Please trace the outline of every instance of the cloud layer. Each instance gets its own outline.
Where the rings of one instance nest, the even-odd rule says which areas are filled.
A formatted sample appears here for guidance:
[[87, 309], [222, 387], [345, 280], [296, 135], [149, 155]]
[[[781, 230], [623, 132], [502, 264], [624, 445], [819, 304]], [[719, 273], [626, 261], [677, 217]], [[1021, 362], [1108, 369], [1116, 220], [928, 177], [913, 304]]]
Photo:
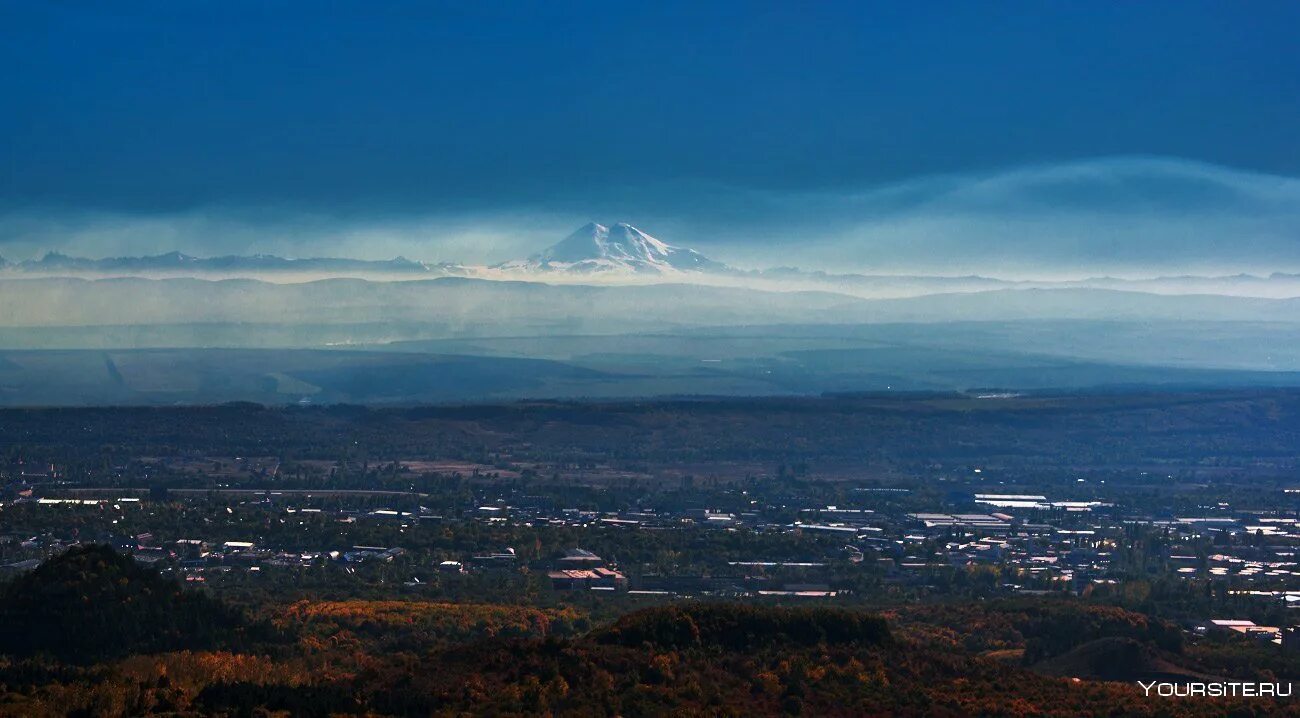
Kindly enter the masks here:
[[0, 214], [0, 255], [23, 259], [51, 249], [91, 257], [179, 251], [200, 255], [271, 253], [293, 256], [407, 257], [429, 261], [493, 262], [527, 255], [561, 238], [585, 220], [629, 221], [669, 242], [690, 246], [742, 267], [795, 266], [836, 271], [974, 273], [1008, 276], [1076, 276], [1100, 272], [1137, 275], [1177, 272], [1213, 273], [1300, 271], [1300, 179], [1235, 170], [1196, 161], [1169, 158], [1121, 157], [1022, 167], [996, 172], [935, 176], [851, 190], [803, 191], [758, 190], [691, 181], [612, 184], [601, 191], [559, 195], [543, 204], [421, 214], [352, 210], [335, 214], [271, 207], [216, 207], [173, 214], [129, 214], [28, 208]]
[[975, 270], [996, 274], [1059, 272], [1065, 275], [1098, 272], [1142, 273], [1180, 271], [1211, 273], [1293, 271], [1300, 267], [1300, 179], [1246, 172], [1193, 161], [1163, 158], [1126, 157], [1027, 167], [994, 173], [924, 178], [856, 193], [765, 197], [774, 225], [799, 216], [820, 217], [824, 228], [818, 233], [810, 221], [788, 228], [788, 236], [806, 236], [802, 251], [813, 262], [866, 269], [959, 272]]

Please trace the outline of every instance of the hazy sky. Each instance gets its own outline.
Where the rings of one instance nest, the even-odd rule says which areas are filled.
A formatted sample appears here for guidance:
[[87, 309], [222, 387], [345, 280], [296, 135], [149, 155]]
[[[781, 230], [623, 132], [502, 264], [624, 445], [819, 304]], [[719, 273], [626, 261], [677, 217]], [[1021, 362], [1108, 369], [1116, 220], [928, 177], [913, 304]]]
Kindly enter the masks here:
[[20, 258], [51, 248], [96, 255], [178, 250], [201, 254], [256, 251], [490, 261], [532, 252], [587, 220], [625, 221], [736, 263], [946, 271], [1111, 269], [1300, 270], [1300, 2], [1004, 3], [579, 3], [322, 3], [228, 2], [0, 2], [0, 254]]

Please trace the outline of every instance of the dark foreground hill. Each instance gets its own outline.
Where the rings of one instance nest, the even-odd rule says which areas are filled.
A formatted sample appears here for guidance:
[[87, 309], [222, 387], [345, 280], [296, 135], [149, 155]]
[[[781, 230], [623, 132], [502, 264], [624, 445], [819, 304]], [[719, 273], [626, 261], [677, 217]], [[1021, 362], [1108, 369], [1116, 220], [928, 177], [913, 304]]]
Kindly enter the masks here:
[[50, 656], [77, 664], [130, 655], [182, 649], [207, 649], [234, 644], [246, 637], [246, 624], [241, 613], [202, 593], [186, 590], [178, 583], [168, 579], [105, 546], [90, 545], [69, 550], [7, 586], [0, 597], [0, 653], [21, 656]]
[[1178, 682], [1216, 680], [1215, 677], [1188, 670], [1170, 661], [1149, 645], [1130, 638], [1109, 637], [1088, 642], [1061, 655], [1045, 660], [1034, 666], [1036, 671], [1044, 674], [1100, 680], [1133, 682], [1140, 681], [1155, 681]]

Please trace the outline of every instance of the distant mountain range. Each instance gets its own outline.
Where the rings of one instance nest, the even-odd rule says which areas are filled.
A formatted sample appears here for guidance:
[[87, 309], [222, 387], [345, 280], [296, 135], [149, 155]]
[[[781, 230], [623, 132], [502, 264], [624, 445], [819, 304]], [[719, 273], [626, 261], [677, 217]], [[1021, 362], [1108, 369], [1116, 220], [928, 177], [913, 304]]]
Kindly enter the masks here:
[[76, 275], [117, 275], [137, 273], [194, 274], [284, 273], [319, 273], [365, 271], [381, 273], [428, 275], [438, 272], [437, 265], [429, 265], [399, 257], [389, 260], [365, 260], [341, 258], [315, 258], [293, 259], [266, 254], [236, 255], [202, 258], [175, 251], [158, 255], [93, 259], [71, 256], [57, 252], [49, 252], [39, 259], [10, 263], [0, 257], [0, 270], [49, 275], [63, 274]]
[[1300, 386], [1300, 278], [1295, 275], [1020, 281], [973, 276], [945, 277], [834, 274], [793, 269], [741, 270], [665, 242], [626, 224], [591, 224], [527, 259], [487, 266], [330, 258], [290, 259], [268, 255], [198, 258], [179, 253], [89, 260], [55, 253], [0, 268], [0, 405], [210, 402], [245, 400], [284, 403], [463, 401], [500, 398], [806, 394], [866, 391], [962, 391], [981, 386], [1020, 390], [1106, 386]]
[[525, 259], [508, 261], [485, 267], [452, 263], [429, 264], [400, 257], [389, 260], [366, 260], [342, 258], [314, 258], [292, 259], [266, 254], [201, 258], [175, 251], [160, 255], [91, 259], [50, 252], [39, 259], [10, 263], [0, 257], [0, 269], [42, 275], [125, 275], [145, 273], [179, 276], [207, 274], [230, 275], [282, 273], [347, 275], [354, 272], [368, 275], [473, 276], [486, 272], [499, 274], [503, 272], [587, 275], [612, 274], [654, 275], [674, 275], [682, 273], [735, 273], [733, 269], [694, 250], [668, 244], [626, 223], [618, 223], [610, 227], [593, 222], [579, 229], [563, 240]]
[[177, 252], [150, 256], [92, 259], [51, 252], [38, 259], [10, 263], [0, 257], [0, 276], [108, 278], [122, 277], [230, 279], [251, 278], [272, 281], [302, 281], [337, 278], [400, 280], [452, 277], [591, 284], [668, 282], [767, 289], [820, 291], [874, 299], [914, 297], [928, 294], [981, 292], [1002, 289], [1108, 289], [1164, 294], [1206, 294], [1274, 298], [1300, 297], [1300, 274], [1204, 276], [1181, 275], [1144, 278], [1098, 277], [1068, 280], [1013, 280], [980, 276], [943, 276], [836, 273], [787, 267], [741, 270], [710, 258], [695, 250], [670, 244], [622, 221], [609, 226], [592, 222], [531, 257], [488, 265], [420, 262], [400, 257], [388, 260], [367, 260], [331, 257], [293, 259], [268, 254], [197, 257]]

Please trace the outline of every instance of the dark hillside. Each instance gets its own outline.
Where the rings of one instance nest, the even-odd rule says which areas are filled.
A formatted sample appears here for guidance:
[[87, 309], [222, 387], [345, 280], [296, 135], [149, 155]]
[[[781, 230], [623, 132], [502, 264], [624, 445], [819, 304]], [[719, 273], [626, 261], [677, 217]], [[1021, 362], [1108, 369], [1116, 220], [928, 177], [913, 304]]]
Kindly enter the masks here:
[[0, 599], [0, 653], [20, 656], [47, 655], [82, 664], [131, 654], [183, 649], [206, 649], [231, 644], [246, 636], [247, 626], [239, 613], [203, 593], [191, 591], [103, 545], [73, 548], [8, 585]]

